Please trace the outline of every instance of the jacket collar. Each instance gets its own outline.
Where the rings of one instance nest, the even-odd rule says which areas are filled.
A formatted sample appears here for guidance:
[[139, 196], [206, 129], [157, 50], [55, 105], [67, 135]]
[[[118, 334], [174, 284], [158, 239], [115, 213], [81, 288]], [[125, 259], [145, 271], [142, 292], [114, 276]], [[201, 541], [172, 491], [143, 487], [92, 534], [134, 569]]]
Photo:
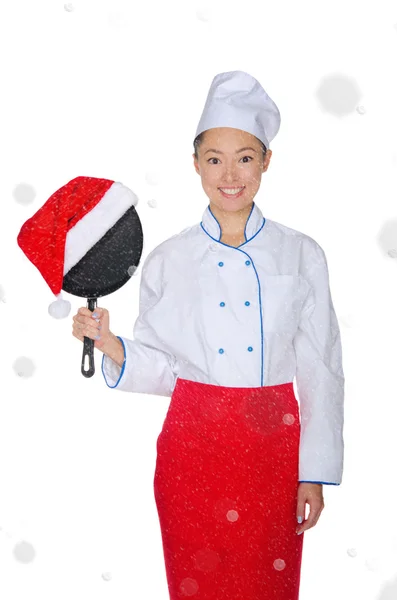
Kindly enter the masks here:
[[[256, 235], [263, 227], [266, 220], [258, 206], [254, 202], [250, 213], [247, 219], [244, 232], [245, 240], [248, 241]], [[210, 205], [208, 205], [202, 216], [201, 226], [207, 235], [218, 241], [220, 241], [222, 233], [220, 224], [211, 210]]]

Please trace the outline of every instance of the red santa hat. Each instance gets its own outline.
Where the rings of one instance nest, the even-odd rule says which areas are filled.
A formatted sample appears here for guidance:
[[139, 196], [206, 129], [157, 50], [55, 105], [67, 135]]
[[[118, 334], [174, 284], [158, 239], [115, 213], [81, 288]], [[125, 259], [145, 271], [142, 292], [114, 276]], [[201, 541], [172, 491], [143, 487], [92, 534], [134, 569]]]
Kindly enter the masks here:
[[70, 181], [55, 192], [36, 213], [23, 224], [17, 239], [18, 244], [29, 260], [34, 264], [58, 299], [49, 306], [49, 313], [56, 318], [64, 318], [70, 313], [70, 303], [61, 297], [63, 278], [108, 231], [132, 205], [137, 206], [138, 198], [131, 190], [120, 183], [106, 179], [80, 176]]

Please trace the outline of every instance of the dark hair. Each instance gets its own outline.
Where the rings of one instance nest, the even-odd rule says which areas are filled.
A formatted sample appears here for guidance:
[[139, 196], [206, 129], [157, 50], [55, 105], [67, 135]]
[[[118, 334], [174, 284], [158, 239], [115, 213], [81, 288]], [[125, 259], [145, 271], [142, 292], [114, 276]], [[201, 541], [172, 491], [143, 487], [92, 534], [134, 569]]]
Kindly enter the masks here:
[[[193, 143], [194, 145], [194, 154], [196, 159], [198, 160], [198, 148], [201, 144], [203, 142], [203, 138], [205, 131], [204, 131], [198, 135], [195, 139]], [[262, 148], [263, 157], [264, 159], [267, 151], [267, 149], [265, 145], [264, 145], [262, 141], [257, 138], [256, 138], [260, 144]]]

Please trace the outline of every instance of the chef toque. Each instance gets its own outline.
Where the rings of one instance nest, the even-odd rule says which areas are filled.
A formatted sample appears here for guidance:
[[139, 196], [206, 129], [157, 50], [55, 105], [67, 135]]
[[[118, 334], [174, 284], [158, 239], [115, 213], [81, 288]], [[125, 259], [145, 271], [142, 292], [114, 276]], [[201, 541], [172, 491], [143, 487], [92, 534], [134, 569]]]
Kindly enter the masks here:
[[276, 105], [256, 79], [244, 71], [230, 71], [216, 75], [211, 84], [203, 112], [196, 131], [196, 137], [205, 130], [218, 127], [230, 127], [243, 130], [257, 137], [267, 148], [278, 132], [280, 125], [280, 114]]

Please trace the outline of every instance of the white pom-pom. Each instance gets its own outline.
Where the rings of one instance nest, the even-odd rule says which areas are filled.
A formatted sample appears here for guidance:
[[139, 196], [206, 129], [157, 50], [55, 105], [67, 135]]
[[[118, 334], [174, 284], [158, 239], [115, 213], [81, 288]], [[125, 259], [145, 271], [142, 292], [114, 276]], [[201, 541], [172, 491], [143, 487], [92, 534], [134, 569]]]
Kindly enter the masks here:
[[71, 310], [71, 303], [68, 301], [63, 299], [59, 293], [56, 300], [49, 305], [48, 310], [49, 314], [54, 318], [59, 319], [66, 318], [69, 314]]

